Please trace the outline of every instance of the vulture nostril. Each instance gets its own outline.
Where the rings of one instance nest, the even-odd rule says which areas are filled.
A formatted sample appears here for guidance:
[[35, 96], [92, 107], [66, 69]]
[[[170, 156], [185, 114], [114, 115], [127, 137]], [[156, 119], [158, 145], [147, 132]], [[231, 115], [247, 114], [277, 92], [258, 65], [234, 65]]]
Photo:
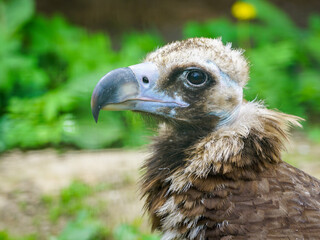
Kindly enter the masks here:
[[145, 75], [142, 79], [143, 83], [148, 84], [149, 82], [149, 80]]

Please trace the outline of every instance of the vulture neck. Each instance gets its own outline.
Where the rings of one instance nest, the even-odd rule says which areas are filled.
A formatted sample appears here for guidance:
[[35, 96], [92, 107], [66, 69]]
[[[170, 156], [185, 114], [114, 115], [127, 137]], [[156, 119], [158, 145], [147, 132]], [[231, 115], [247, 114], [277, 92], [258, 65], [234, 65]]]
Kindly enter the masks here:
[[184, 191], [190, 187], [195, 179], [208, 177], [217, 175], [227, 179], [252, 179], [256, 178], [258, 174], [266, 169], [275, 167], [281, 160], [281, 152], [284, 148], [284, 142], [287, 138], [289, 125], [294, 125], [301, 126], [298, 122], [299, 118], [294, 116], [266, 109], [263, 105], [255, 102], [246, 102], [241, 106], [237, 118], [231, 124], [222, 126], [211, 132], [205, 131], [190, 135], [190, 131], [176, 131], [165, 124], [160, 126], [159, 135], [155, 140], [153, 146], [153, 154], [146, 162], [144, 166], [146, 172], [143, 178], [143, 183], [144, 195], [147, 195], [154, 186], [159, 184], [162, 186], [169, 185], [169, 190], [174, 191]]
[[143, 166], [145, 173], [142, 178], [142, 193], [146, 200], [145, 208], [150, 214], [152, 221], [152, 228], [166, 230], [171, 218], [165, 216], [176, 213], [170, 207], [169, 200], [184, 194], [201, 194], [223, 186], [224, 182], [257, 179], [262, 171], [272, 170], [281, 162], [280, 153], [284, 146], [284, 140], [287, 139], [289, 125], [300, 125], [298, 122], [299, 118], [278, 112], [269, 110], [257, 103], [249, 102], [242, 105], [236, 119], [229, 125], [220, 126], [219, 129], [206, 133], [201, 131], [197, 134], [192, 134], [188, 131], [177, 131], [165, 124], [160, 127], [159, 135], [155, 140], [153, 146], [153, 153]]

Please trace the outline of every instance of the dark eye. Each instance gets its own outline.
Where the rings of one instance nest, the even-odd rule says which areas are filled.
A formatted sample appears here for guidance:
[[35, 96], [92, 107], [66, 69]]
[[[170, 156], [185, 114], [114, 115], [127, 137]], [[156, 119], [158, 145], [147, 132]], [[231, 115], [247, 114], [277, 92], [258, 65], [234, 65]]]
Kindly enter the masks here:
[[207, 78], [207, 75], [203, 72], [199, 70], [193, 70], [189, 72], [188, 71], [187, 78], [188, 82], [193, 85], [201, 85], [206, 82]]

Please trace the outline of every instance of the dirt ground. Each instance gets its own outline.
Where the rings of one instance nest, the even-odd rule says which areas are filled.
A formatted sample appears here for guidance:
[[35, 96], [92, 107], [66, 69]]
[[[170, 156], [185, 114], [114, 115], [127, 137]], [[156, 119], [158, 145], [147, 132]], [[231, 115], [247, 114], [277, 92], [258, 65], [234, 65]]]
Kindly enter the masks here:
[[[69, 151], [60, 153], [52, 149], [22, 152], [17, 150], [0, 155], [0, 230], [5, 229], [14, 234], [25, 234], [37, 232], [42, 235], [58, 233], [64, 223], [59, 223], [53, 227], [44, 216], [44, 210], [41, 206], [41, 196], [46, 195], [55, 195], [63, 188], [69, 186], [72, 181], [76, 179], [93, 185], [104, 182], [116, 186], [99, 194], [99, 198], [107, 203], [106, 217], [105, 222], [109, 226], [115, 226], [124, 222], [131, 222], [143, 215], [143, 203], [140, 199], [137, 182], [139, 177], [139, 167], [148, 154], [146, 150], [112, 150], [90, 151]], [[288, 146], [288, 153], [283, 153], [283, 159], [314, 176], [320, 178], [320, 144], [313, 143], [296, 134]], [[144, 228], [148, 229], [147, 216], [142, 218]]]
[[[106, 183], [116, 186], [116, 188], [112, 188], [100, 193], [98, 197], [107, 203], [105, 224], [111, 228], [122, 223], [129, 223], [143, 216], [143, 204], [139, 196], [137, 184], [139, 173], [139, 167], [143, 160], [148, 154], [142, 150], [131, 151], [127, 150], [81, 151], [69, 151], [64, 153], [60, 153], [53, 149], [23, 152], [17, 150], [5, 154], [1, 156], [0, 165], [0, 230], [5, 229], [14, 235], [23, 235], [37, 232], [41, 236], [56, 234], [63, 228], [63, 222], [54, 226], [44, 217], [45, 211], [41, 203], [42, 196], [47, 195], [57, 195], [61, 189], [67, 187], [75, 180], [80, 180], [93, 186], [102, 183]], [[147, 222], [146, 217], [143, 217], [143, 227], [147, 228]]]

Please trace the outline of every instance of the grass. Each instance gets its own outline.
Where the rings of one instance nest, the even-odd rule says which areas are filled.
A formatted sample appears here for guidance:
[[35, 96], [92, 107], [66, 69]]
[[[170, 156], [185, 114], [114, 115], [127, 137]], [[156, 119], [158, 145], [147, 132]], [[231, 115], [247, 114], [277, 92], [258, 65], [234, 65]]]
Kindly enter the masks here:
[[50, 237], [50, 240], [94, 240], [105, 239], [109, 238], [110, 234], [110, 230], [106, 227], [104, 227], [100, 221], [95, 218], [94, 214], [88, 212], [87, 210], [79, 208], [77, 214], [76, 218], [68, 222], [65, 227], [59, 235], [54, 237]]
[[[97, 195], [103, 192], [113, 190], [118, 187], [116, 183], [113, 187], [109, 184], [99, 184], [92, 186], [80, 180], [75, 180], [70, 185], [65, 188], [61, 189], [57, 195], [43, 195], [40, 200], [41, 204], [46, 210], [47, 217], [49, 225], [58, 225], [63, 223], [63, 228], [59, 233], [49, 236], [45, 236], [45, 239], [54, 240], [101, 240], [105, 239], [124, 240], [157, 240], [161, 239], [158, 235], [148, 234], [141, 232], [141, 220], [138, 219], [131, 223], [121, 224], [113, 229], [110, 229], [100, 215], [108, 210], [106, 201], [101, 200]], [[37, 235], [37, 233], [19, 236], [16, 236], [5, 229], [0, 232], [0, 240], [39, 240], [44, 238]], [[124, 185], [127, 181], [131, 182], [131, 179], [127, 176], [124, 180]], [[23, 212], [25, 208], [25, 204], [21, 204], [20, 208]], [[35, 216], [33, 221], [37, 222], [37, 216]]]
[[37, 236], [34, 234], [22, 236], [19, 237], [13, 236], [5, 230], [1, 230], [3, 231], [0, 231], [0, 240], [37, 240]]
[[74, 181], [66, 188], [62, 189], [58, 197], [55, 198], [51, 196], [43, 196], [42, 201], [48, 206], [50, 218], [54, 223], [62, 216], [67, 216], [71, 217], [76, 215], [79, 210], [85, 210], [89, 212], [94, 211], [93, 207], [88, 205], [85, 200], [88, 197], [96, 193], [100, 190], [104, 190], [103, 188], [97, 189], [96, 187], [92, 187], [87, 184], [80, 181]]

